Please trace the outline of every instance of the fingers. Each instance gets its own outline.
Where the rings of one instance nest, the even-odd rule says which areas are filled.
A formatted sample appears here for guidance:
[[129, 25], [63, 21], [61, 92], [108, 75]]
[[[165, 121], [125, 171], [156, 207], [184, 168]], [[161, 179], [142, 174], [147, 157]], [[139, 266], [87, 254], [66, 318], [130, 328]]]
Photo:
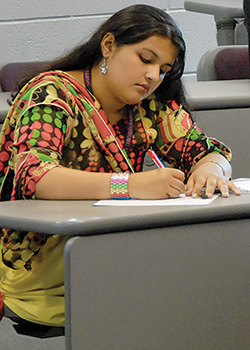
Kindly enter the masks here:
[[[187, 196], [191, 196], [195, 198], [197, 198], [197, 197], [205, 194], [208, 198], [212, 197], [214, 193], [216, 188], [219, 188], [223, 196], [227, 197], [228, 195], [228, 189], [226, 181], [224, 179], [211, 175], [207, 177], [202, 175], [198, 176], [194, 176], [192, 175], [188, 181], [187, 184], [186, 190], [186, 194]], [[205, 192], [204, 190], [205, 187]]]
[[186, 196], [191, 196], [193, 192], [194, 184], [194, 180], [193, 176], [191, 176], [188, 181], [186, 187]]
[[[221, 179], [222, 180], [218, 180], [216, 188], [218, 188], [220, 190], [222, 197], [226, 198], [229, 197], [229, 190], [228, 188], [227, 181], [225, 181]], [[215, 192], [215, 189], [214, 190]]]
[[229, 197], [228, 188], [225, 180], [221, 179], [218, 180], [214, 178], [214, 179], [209, 178], [206, 185], [205, 193], [208, 198], [212, 198], [213, 195], [217, 187], [219, 189], [223, 197]]
[[183, 183], [185, 179], [185, 175], [181, 170], [175, 169], [170, 169], [173, 177], [179, 180]]
[[[216, 188], [215, 187], [212, 193], [210, 190], [209, 186], [207, 186], [206, 191], [207, 196], [210, 197], [211, 197], [213, 193], [214, 193], [215, 189], [219, 189], [221, 193], [222, 197], [226, 198], [229, 197], [229, 191], [231, 191], [236, 195], [241, 195], [241, 193], [240, 191], [235, 185], [232, 181], [226, 181], [222, 179], [221, 179], [217, 181]], [[209, 194], [210, 191], [212, 194]]]
[[234, 193], [236, 195], [241, 195], [241, 192], [240, 191], [232, 181], [228, 181], [228, 189]]
[[181, 194], [185, 192], [185, 187], [184, 183], [182, 183], [180, 182], [177, 187], [170, 186], [169, 190], [168, 191], [169, 196], [172, 197], [179, 197], [180, 195]]
[[[206, 187], [207, 180], [205, 177], [201, 176], [196, 179], [194, 178], [196, 177], [191, 176], [187, 183], [186, 190], [186, 196], [191, 196], [195, 198], [196, 198], [202, 194], [202, 191], [204, 187]], [[213, 188], [214, 184], [211, 180], [211, 183], [209, 187], [209, 192], [214, 191], [212, 190]]]
[[235, 185], [232, 181], [228, 181], [223, 178], [215, 179], [217, 178], [210, 178], [206, 179], [202, 177], [199, 177], [196, 182], [193, 177], [191, 177], [188, 182], [186, 188], [186, 196], [191, 196], [195, 198], [203, 194], [205, 194], [208, 198], [212, 198], [213, 194], [218, 190], [220, 191], [221, 195], [225, 198], [229, 197], [229, 191], [231, 191], [236, 195], [241, 195], [240, 191]]
[[185, 191], [184, 178], [185, 178], [184, 173], [176, 169], [168, 168], [161, 168], [150, 171], [147, 171], [139, 173], [131, 174], [129, 182], [129, 190], [130, 196], [134, 198], [145, 199], [160, 199], [172, 197], [177, 197]]
[[169, 182], [169, 188], [168, 193], [170, 196], [171, 197], [178, 197], [180, 194], [185, 192], [185, 186], [184, 184], [185, 176], [183, 172], [179, 170], [175, 169], [172, 170], [174, 170], [172, 173], [173, 178], [171, 182]]
[[185, 176], [183, 172], [177, 169], [169, 168], [162, 168], [164, 169], [159, 169], [155, 170], [158, 175], [159, 175], [158, 180], [156, 180], [156, 182], [159, 186], [161, 183], [161, 191], [165, 192], [168, 196], [163, 198], [174, 197], [179, 197], [180, 194], [185, 192], [185, 186], [184, 184]]

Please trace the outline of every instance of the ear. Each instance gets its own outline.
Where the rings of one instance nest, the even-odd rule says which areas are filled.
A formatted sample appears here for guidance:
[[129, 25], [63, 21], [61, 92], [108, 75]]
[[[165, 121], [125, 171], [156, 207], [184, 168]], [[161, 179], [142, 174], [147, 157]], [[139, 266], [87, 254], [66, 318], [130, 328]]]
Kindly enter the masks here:
[[101, 42], [101, 48], [102, 54], [104, 58], [108, 58], [110, 55], [117, 47], [115, 43], [115, 38], [113, 34], [109, 32], [107, 33], [106, 33]]

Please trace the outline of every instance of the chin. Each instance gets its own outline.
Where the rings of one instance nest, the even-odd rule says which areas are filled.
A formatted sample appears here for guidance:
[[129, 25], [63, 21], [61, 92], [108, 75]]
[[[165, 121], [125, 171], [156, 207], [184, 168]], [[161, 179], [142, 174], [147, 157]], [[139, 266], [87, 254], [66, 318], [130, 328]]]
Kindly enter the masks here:
[[140, 95], [136, 97], [130, 99], [127, 103], [127, 105], [134, 105], [140, 103], [140, 102], [148, 97], [148, 94], [144, 94], [146, 95]]

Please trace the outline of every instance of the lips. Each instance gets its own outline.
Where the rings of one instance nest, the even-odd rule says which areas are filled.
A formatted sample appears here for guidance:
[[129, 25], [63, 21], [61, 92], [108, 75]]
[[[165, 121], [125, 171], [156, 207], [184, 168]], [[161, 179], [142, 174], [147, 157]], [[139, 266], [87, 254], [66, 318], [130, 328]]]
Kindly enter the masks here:
[[143, 89], [145, 93], [149, 93], [148, 92], [150, 88], [151, 87], [147, 84], [138, 84], [138, 86], [142, 88], [142, 91]]

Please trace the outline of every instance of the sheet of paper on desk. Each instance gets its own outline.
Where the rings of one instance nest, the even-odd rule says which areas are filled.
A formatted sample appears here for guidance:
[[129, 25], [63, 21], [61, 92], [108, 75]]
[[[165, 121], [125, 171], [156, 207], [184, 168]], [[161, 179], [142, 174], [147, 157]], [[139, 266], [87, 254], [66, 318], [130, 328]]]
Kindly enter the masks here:
[[184, 194], [180, 196], [181, 197], [159, 200], [139, 200], [135, 199], [125, 200], [101, 200], [93, 204], [96, 206], [158, 206], [189, 205], [207, 205], [209, 204], [215, 199], [219, 196], [219, 194], [215, 195], [210, 199], [204, 199], [200, 197], [197, 198], [187, 197]]
[[233, 181], [234, 183], [242, 193], [243, 194], [250, 194], [250, 178], [237, 178], [239, 179], [234, 179]]

